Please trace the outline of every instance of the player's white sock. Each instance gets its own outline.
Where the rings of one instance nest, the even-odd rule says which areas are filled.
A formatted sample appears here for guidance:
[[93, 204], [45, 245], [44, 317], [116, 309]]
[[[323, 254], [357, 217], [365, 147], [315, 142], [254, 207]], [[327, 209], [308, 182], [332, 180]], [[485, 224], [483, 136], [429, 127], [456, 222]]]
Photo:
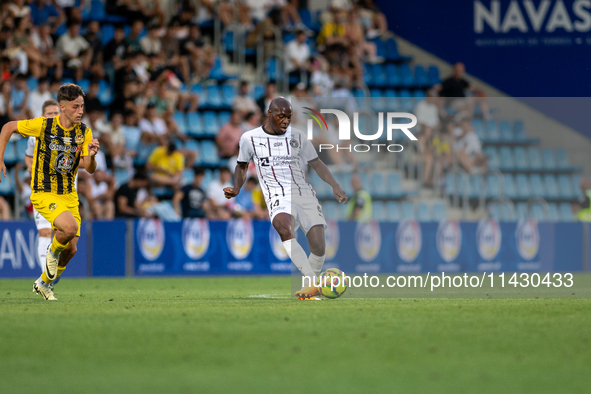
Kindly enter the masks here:
[[41, 264], [42, 272], [44, 269], [46, 259], [46, 255], [48, 247], [52, 242], [52, 238], [50, 237], [39, 237], [38, 240], [38, 253], [39, 263]]
[[320, 256], [314, 255], [316, 254], [311, 253], [308, 260], [309, 260], [310, 265], [314, 272], [317, 277], [321, 277], [320, 276], [325, 259], [325, 255]]
[[306, 277], [308, 277], [315, 282], [314, 278], [316, 275], [309, 262], [306, 254], [303, 248], [299, 244], [295, 238], [283, 242], [284, 247], [286, 252], [300, 272]]

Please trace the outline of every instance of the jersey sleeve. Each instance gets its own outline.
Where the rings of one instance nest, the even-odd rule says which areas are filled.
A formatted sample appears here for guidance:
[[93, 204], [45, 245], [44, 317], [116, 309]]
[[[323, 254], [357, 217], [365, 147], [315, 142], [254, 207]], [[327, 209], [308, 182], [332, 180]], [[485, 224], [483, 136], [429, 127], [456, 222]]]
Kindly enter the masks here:
[[85, 136], [84, 142], [83, 143], [81, 156], [87, 156], [89, 155], [88, 144], [92, 142], [93, 138], [91, 129], [88, 127], [86, 127]]
[[239, 143], [239, 154], [236, 162], [245, 163], [250, 162], [253, 156], [253, 151], [251, 142], [246, 135], [243, 134], [240, 138]]
[[318, 157], [317, 153], [312, 144], [310, 140], [304, 136], [302, 136], [302, 142], [301, 155], [305, 162], [309, 162], [318, 159]]
[[34, 156], [34, 151], [36, 142], [36, 138], [34, 137], [29, 137], [27, 143], [27, 147], [25, 152], [25, 156], [32, 157]]
[[34, 119], [17, 121], [17, 132], [23, 136], [38, 137], [40, 136], [44, 126], [46, 123], [46, 118], [42, 117], [39, 117]]

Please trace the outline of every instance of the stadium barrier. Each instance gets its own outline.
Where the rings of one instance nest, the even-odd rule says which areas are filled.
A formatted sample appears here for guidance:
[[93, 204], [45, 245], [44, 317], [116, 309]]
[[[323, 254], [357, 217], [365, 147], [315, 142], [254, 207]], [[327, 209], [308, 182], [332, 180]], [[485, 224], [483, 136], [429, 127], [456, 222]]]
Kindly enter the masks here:
[[[421, 223], [413, 220], [394, 223], [370, 223], [337, 222], [329, 220], [326, 235], [327, 267], [337, 267], [349, 273], [481, 272], [588, 271], [590, 266], [588, 248], [591, 238], [588, 224], [574, 223], [539, 223], [533, 220], [500, 223], [493, 220], [474, 222], [443, 221], [438, 223]], [[268, 222], [237, 220], [225, 222], [190, 219], [179, 222], [163, 222], [151, 219], [83, 222], [78, 252], [65, 273], [68, 277], [116, 276], [290, 274], [291, 265], [276, 232]], [[0, 222], [0, 278], [35, 277], [41, 272], [36, 251], [37, 233], [33, 222]], [[304, 234], [298, 232], [299, 242], [307, 251], [307, 243]]]

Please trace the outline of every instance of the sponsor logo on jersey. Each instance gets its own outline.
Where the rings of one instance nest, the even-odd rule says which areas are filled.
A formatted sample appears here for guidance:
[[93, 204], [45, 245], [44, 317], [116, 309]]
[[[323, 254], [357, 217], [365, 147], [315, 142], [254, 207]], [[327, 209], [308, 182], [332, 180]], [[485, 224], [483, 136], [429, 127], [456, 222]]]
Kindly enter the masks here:
[[400, 222], [396, 232], [396, 243], [400, 259], [407, 263], [413, 262], [418, 256], [422, 247], [422, 234], [420, 226], [418, 222], [414, 220], [405, 220]]
[[479, 222], [476, 233], [477, 246], [480, 257], [484, 260], [490, 261], [496, 258], [500, 250], [502, 237], [502, 234], [500, 226], [498, 222], [492, 219], [488, 220], [483, 220]]
[[226, 240], [230, 251], [234, 258], [241, 260], [247, 257], [250, 253], [252, 248], [254, 237], [254, 233], [252, 221], [241, 219], [235, 219], [228, 222], [226, 236]]
[[75, 161], [74, 156], [68, 153], [62, 152], [56, 158], [54, 164], [56, 171], [62, 174], [70, 172], [72, 170]]
[[163, 250], [165, 239], [165, 232], [164, 227], [161, 221], [156, 219], [140, 219], [138, 223], [137, 232], [137, 239], [140, 251], [142, 255], [146, 260], [153, 261], [159, 258]]
[[525, 260], [532, 260], [538, 253], [540, 240], [537, 222], [532, 219], [523, 219], [518, 222], [515, 234], [518, 253]]
[[456, 259], [461, 249], [462, 241], [462, 233], [460, 225], [457, 221], [443, 221], [439, 224], [436, 236], [436, 243], [437, 249], [442, 259], [448, 263]]
[[325, 232], [325, 247], [326, 261], [332, 260], [336, 255], [338, 251], [339, 247], [340, 234], [338, 224], [333, 220], [327, 220], [327, 228]]
[[273, 226], [270, 226], [269, 231], [269, 240], [271, 248], [273, 254], [278, 260], [283, 261], [288, 259], [289, 257], [286, 252], [280, 237], [279, 235]]
[[358, 255], [366, 263], [374, 260], [377, 256], [381, 248], [381, 231], [378, 223], [374, 221], [366, 222], [367, 223], [361, 222], [357, 223], [355, 234], [355, 244]]
[[75, 137], [75, 143], [78, 144], [82, 144], [84, 141], [84, 135], [80, 133], [77, 133]]
[[182, 233], [183, 247], [188, 257], [194, 260], [197, 260], [201, 258], [207, 253], [210, 242], [210, 230], [208, 221], [203, 219], [185, 219], [183, 222]]

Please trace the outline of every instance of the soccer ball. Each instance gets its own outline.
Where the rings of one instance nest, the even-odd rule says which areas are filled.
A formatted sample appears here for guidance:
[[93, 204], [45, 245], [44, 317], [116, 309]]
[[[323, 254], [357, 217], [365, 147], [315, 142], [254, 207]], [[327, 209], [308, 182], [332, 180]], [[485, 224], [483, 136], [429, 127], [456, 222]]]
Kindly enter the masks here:
[[[349, 285], [349, 279], [345, 276], [344, 272], [339, 269], [334, 268], [330, 268], [323, 272], [320, 276], [320, 290], [322, 295], [328, 298], [334, 299], [339, 297], [344, 294]], [[331, 289], [331, 284], [334, 286]]]

